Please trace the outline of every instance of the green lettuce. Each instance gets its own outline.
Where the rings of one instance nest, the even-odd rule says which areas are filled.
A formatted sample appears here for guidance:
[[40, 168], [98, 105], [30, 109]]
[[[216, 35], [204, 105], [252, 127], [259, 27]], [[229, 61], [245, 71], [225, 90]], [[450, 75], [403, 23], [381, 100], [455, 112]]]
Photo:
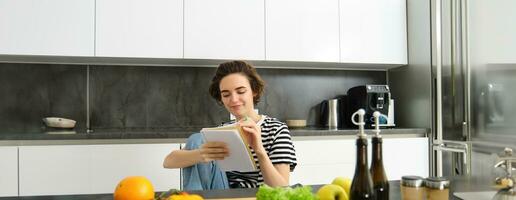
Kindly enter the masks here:
[[274, 188], [267, 185], [262, 185], [258, 190], [257, 195], [256, 193], [257, 200], [318, 200], [317, 196], [312, 193], [312, 188], [309, 186], [298, 187], [294, 188], [286, 187], [278, 187]]

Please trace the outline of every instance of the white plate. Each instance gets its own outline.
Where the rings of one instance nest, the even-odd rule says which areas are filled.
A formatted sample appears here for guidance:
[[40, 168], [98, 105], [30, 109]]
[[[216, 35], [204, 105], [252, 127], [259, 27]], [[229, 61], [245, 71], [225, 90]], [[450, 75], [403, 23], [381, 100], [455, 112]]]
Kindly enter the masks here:
[[47, 125], [45, 126], [56, 128], [74, 128], [76, 123], [76, 121], [74, 120], [64, 118], [54, 117], [46, 117], [48, 118], [43, 118], [43, 122]]

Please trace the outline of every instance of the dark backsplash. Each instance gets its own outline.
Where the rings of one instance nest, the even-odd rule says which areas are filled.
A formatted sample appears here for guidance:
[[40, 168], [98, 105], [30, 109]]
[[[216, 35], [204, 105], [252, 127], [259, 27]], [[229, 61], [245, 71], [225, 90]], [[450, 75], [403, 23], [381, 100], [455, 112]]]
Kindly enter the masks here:
[[[215, 68], [195, 67], [153, 67], [131, 66], [90, 66], [90, 116], [92, 129], [150, 129], [185, 128], [214, 126], [228, 120], [229, 116], [228, 112], [211, 98], [207, 91]], [[41, 118], [52, 116], [68, 118], [77, 120], [76, 131], [82, 132], [86, 130], [87, 65], [10, 64], [2, 63], [0, 67], [0, 133], [28, 133], [41, 132], [43, 125]], [[350, 87], [366, 84], [385, 84], [385, 72], [379, 71], [308, 70], [288, 69], [259, 69], [258, 71], [267, 83], [265, 93], [257, 107], [260, 113], [278, 118], [283, 121], [287, 119], [306, 119], [308, 125], [316, 125], [318, 105], [321, 101], [345, 93]]]

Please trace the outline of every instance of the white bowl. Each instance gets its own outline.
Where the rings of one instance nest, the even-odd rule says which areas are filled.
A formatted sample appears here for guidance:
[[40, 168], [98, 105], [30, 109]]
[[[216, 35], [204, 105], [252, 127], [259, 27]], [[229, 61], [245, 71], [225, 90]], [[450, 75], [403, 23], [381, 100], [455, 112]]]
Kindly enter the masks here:
[[74, 120], [64, 118], [54, 117], [45, 117], [47, 118], [43, 118], [43, 122], [47, 125], [45, 126], [56, 128], [74, 128], [76, 123], [76, 121]]
[[288, 127], [297, 128], [302, 127], [306, 127], [306, 120], [286, 120], [286, 121]]

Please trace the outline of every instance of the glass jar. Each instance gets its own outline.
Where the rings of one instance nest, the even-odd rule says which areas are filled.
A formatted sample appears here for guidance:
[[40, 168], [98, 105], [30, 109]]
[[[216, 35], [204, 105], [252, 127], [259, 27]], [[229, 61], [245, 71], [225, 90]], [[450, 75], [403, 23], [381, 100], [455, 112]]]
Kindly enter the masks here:
[[449, 188], [450, 182], [448, 179], [441, 177], [430, 177], [426, 179], [425, 180], [425, 186], [427, 190], [426, 192], [427, 200], [448, 200], [449, 198]]
[[403, 176], [401, 180], [400, 186], [401, 192], [401, 200], [424, 200], [425, 196], [425, 188], [423, 184], [424, 183], [424, 179], [422, 177], [418, 176]]

